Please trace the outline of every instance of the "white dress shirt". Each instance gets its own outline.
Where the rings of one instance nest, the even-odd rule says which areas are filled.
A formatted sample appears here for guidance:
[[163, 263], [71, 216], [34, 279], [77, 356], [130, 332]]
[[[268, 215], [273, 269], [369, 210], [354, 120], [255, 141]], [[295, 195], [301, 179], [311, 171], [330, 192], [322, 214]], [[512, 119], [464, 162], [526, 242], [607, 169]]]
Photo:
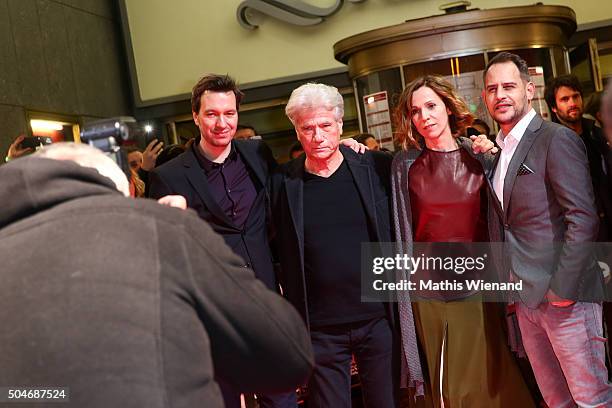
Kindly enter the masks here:
[[532, 107], [529, 112], [514, 126], [507, 136], [504, 137], [502, 130], [499, 131], [496, 137], [496, 142], [501, 149], [500, 158], [495, 171], [493, 179], [493, 187], [503, 209], [504, 198], [503, 196], [504, 182], [509, 164], [515, 152], [517, 147], [523, 136], [529, 124], [536, 114], [535, 110]]

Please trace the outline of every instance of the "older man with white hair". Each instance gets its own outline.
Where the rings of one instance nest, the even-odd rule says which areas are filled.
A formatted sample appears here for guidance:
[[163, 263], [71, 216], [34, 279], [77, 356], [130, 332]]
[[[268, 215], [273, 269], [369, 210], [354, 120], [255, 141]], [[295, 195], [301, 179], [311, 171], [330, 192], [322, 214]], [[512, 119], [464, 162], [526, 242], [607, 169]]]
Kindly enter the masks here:
[[[3, 261], [0, 291], [0, 351], [0, 402], [33, 402], [34, 395], [43, 396], [37, 403], [69, 402], [76, 407], [225, 407], [216, 378], [223, 378], [250, 392], [291, 391], [308, 376], [313, 362], [307, 333], [296, 312], [285, 300], [265, 287], [212, 229], [193, 212], [164, 207], [153, 201], [127, 198], [129, 187], [125, 175], [110, 158], [91, 146], [63, 143], [46, 147], [38, 153], [9, 163], [0, 167], [0, 200], [4, 205], [0, 217], [0, 257]], [[51, 386], [64, 388], [52, 394], [27, 391]]]
[[[343, 127], [344, 104], [342, 96], [335, 87], [322, 84], [309, 83], [299, 87], [292, 92], [285, 111], [292, 123], [305, 154], [283, 165], [275, 172], [272, 182], [272, 213], [276, 229], [281, 269], [279, 277], [285, 295], [298, 310], [309, 327], [315, 358], [315, 368], [309, 383], [308, 407], [351, 407], [351, 355], [356, 356], [365, 407], [382, 408], [398, 406], [401, 367], [402, 386], [414, 387], [417, 395], [421, 393], [423, 381], [409, 300], [401, 303], [402, 334], [401, 341], [396, 319], [397, 311], [395, 304], [372, 301], [362, 302], [361, 257], [362, 243], [375, 243], [393, 241], [390, 217], [390, 171], [392, 156], [379, 151], [368, 151], [360, 155], [340, 144]], [[488, 151], [494, 147], [485, 135], [472, 136], [472, 148], [475, 153]]]
[[365, 406], [379, 408], [396, 407], [399, 373], [398, 335], [394, 329], [394, 313], [390, 305], [379, 302], [361, 302], [360, 250], [363, 242], [391, 242], [389, 190], [391, 155], [370, 151], [360, 155], [340, 145], [343, 123], [343, 99], [336, 88], [321, 84], [307, 84], [293, 90], [285, 112], [293, 124], [305, 154], [281, 167], [273, 179], [272, 199], [281, 265], [280, 279], [285, 294], [298, 310], [309, 326], [315, 358], [315, 369], [308, 385], [308, 407], [351, 407], [351, 354], [358, 364]]

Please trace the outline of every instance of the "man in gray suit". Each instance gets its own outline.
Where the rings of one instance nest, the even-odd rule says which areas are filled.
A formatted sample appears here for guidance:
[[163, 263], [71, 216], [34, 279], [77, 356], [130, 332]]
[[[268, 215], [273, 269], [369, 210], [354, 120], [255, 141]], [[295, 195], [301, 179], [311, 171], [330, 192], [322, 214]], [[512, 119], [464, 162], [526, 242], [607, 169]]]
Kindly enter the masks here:
[[484, 73], [485, 90], [483, 96], [490, 114], [501, 127], [496, 140], [501, 149], [491, 174], [493, 188], [503, 210], [499, 217], [490, 217], [491, 238], [506, 242], [507, 253], [499, 263], [508, 280], [523, 281], [523, 289], [516, 300], [516, 311], [525, 349], [545, 401], [551, 407], [603, 407], [612, 405], [612, 389], [607, 380], [607, 371], [604, 360], [604, 341], [601, 317], [601, 304], [593, 301], [603, 299], [602, 274], [588, 246], [597, 239], [598, 222], [584, 143], [570, 129], [543, 120], [530, 106], [536, 89], [530, 78], [526, 62], [516, 55], [504, 52], [490, 60]]

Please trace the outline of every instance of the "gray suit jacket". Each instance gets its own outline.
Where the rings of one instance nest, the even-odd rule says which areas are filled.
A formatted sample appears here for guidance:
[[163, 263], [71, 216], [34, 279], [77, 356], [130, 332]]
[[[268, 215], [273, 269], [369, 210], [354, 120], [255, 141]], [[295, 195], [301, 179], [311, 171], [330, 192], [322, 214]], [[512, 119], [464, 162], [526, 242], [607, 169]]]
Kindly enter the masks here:
[[[490, 212], [489, 226], [491, 239], [506, 242], [506, 249], [501, 259], [496, 259], [498, 266], [507, 280], [509, 271], [523, 281], [523, 289], [519, 295], [522, 301], [534, 309], [544, 298], [549, 288], [563, 298], [577, 300], [600, 300], [604, 297], [602, 277], [589, 245], [597, 239], [598, 222], [585, 147], [581, 139], [571, 129], [545, 121], [537, 114], [531, 121], [510, 162], [504, 182], [503, 209], [502, 213]], [[497, 164], [497, 159], [491, 167], [488, 176], [491, 182]]]

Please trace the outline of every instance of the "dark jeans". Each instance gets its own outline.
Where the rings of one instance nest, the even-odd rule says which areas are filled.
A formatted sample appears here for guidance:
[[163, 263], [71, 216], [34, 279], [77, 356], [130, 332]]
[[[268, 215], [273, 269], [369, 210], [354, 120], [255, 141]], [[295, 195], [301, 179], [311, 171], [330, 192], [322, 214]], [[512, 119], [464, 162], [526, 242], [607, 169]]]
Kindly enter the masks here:
[[295, 391], [279, 394], [274, 394], [258, 395], [259, 408], [297, 408], [297, 396]]
[[[268, 394], [264, 395], [258, 394], [258, 403], [260, 408], [297, 408], [297, 396], [295, 391], [290, 392], [275, 394]], [[225, 406], [227, 408], [241, 408], [240, 397], [240, 393], [226, 383], [222, 381], [217, 380], [220, 386], [223, 395]]]
[[309, 383], [308, 408], [351, 408], [351, 384], [350, 369], [352, 354], [354, 354], [358, 367], [365, 408], [393, 408], [398, 406], [399, 381], [399, 343], [386, 317], [352, 323], [311, 329], [311, 337], [315, 359], [315, 368]]

